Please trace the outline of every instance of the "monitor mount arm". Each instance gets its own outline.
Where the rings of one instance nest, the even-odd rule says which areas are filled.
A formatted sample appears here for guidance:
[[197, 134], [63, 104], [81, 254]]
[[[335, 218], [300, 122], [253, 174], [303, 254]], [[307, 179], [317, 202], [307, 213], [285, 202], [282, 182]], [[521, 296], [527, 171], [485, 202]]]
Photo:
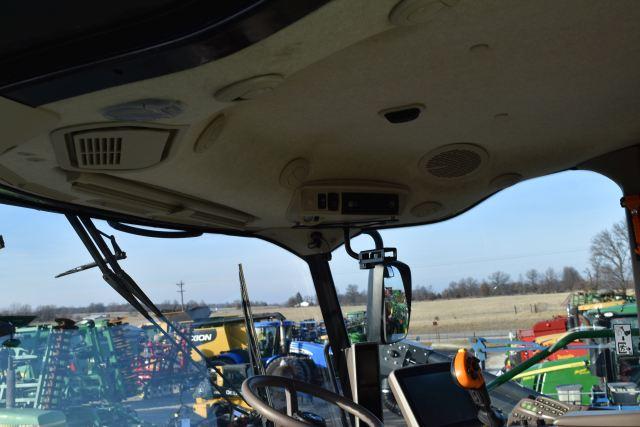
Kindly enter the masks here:
[[374, 240], [375, 246], [375, 250], [366, 250], [359, 253], [355, 252], [351, 247], [350, 228], [343, 228], [344, 238], [344, 243], [347, 254], [359, 262], [360, 269], [372, 269], [375, 265], [398, 260], [397, 259], [397, 248], [385, 248], [384, 243], [380, 234], [377, 230], [363, 230], [362, 233], [368, 235]]

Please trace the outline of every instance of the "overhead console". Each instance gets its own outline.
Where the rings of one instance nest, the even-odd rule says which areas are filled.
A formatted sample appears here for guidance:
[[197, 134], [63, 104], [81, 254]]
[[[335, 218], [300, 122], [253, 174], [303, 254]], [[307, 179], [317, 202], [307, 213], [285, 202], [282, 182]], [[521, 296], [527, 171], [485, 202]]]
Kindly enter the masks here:
[[401, 215], [406, 205], [407, 188], [399, 185], [374, 182], [330, 181], [324, 181], [306, 184], [296, 190], [288, 211], [288, 219], [301, 225], [305, 225], [380, 222], [391, 222]]

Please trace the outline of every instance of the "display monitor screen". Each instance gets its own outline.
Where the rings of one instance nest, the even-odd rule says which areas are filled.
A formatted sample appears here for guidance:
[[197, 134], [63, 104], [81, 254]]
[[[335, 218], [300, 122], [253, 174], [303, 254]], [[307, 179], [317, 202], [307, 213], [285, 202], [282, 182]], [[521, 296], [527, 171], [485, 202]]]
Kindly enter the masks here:
[[480, 426], [477, 416], [477, 409], [468, 392], [455, 384], [451, 376], [449, 363], [439, 363], [411, 367], [397, 370], [394, 375], [403, 395], [420, 426], [432, 427], [475, 426]]

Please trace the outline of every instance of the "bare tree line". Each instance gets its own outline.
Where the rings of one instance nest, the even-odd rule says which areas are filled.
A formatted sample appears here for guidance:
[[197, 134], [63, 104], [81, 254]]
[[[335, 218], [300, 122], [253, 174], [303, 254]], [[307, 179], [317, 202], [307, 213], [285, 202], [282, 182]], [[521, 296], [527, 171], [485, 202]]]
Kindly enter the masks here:
[[[413, 289], [412, 299], [416, 301], [426, 300], [522, 294], [531, 293], [549, 293], [573, 291], [583, 289], [606, 289], [626, 290], [632, 287], [631, 261], [626, 222], [621, 221], [598, 233], [591, 239], [589, 265], [582, 273], [572, 266], [566, 266], [559, 272], [550, 267], [544, 271], [530, 269], [514, 280], [506, 272], [498, 271], [481, 280], [471, 277], [464, 278], [451, 282], [443, 291], [436, 291], [430, 286], [420, 286]], [[50, 320], [57, 317], [72, 317], [79, 314], [95, 313], [131, 312], [135, 310], [127, 303], [92, 303], [86, 306], [75, 307], [69, 306], [42, 305], [34, 308], [26, 304], [14, 304], [0, 311], [0, 315], [35, 315], [42, 320]], [[344, 293], [338, 293], [339, 302], [344, 305], [361, 305], [367, 302], [366, 291], [361, 291], [357, 285], [349, 284]], [[203, 301], [188, 300], [185, 305], [186, 309], [198, 306], [208, 305], [220, 308], [227, 307], [236, 308], [240, 307], [240, 301], [212, 304], [207, 304]], [[298, 292], [281, 305], [294, 306], [303, 301], [315, 303], [315, 297], [304, 297]], [[156, 305], [163, 311], [177, 311], [181, 309], [181, 302], [166, 300]], [[264, 306], [268, 304], [263, 301], [253, 301], [252, 306]]]
[[[0, 310], [0, 315], [32, 315], [36, 316], [41, 320], [51, 320], [55, 318], [71, 318], [79, 314], [121, 313], [125, 313], [134, 312], [135, 310], [129, 303], [91, 303], [85, 306], [71, 306], [41, 305], [34, 308], [28, 304], [13, 303], [7, 308]], [[176, 300], [172, 301], [167, 300], [155, 305], [163, 311], [177, 311], [181, 310], [181, 303]], [[185, 304], [185, 309], [206, 305], [204, 301], [189, 300]]]
[[[591, 239], [589, 265], [582, 273], [572, 266], [564, 266], [560, 272], [550, 267], [543, 271], [530, 269], [513, 281], [510, 275], [502, 271], [497, 271], [480, 280], [472, 277], [463, 278], [452, 282], [442, 291], [435, 291], [432, 286], [420, 286], [412, 290], [413, 301], [444, 299], [539, 293], [551, 293], [584, 290], [612, 289], [625, 291], [632, 287], [631, 261], [626, 222], [621, 221], [598, 233]], [[352, 305], [365, 304], [367, 300], [366, 292], [360, 291], [357, 285], [348, 285], [344, 293], [339, 294], [339, 299], [342, 304]]]
[[477, 297], [484, 297], [492, 295], [508, 295], [517, 294], [566, 292], [585, 289], [596, 290], [605, 288], [625, 291], [632, 286], [632, 278], [630, 252], [626, 222], [621, 221], [614, 224], [609, 228], [598, 233], [591, 239], [589, 265], [582, 274], [575, 268], [571, 266], [565, 266], [560, 272], [548, 267], [544, 272], [532, 268], [514, 280], [506, 273], [499, 271], [494, 272], [484, 279], [466, 278], [451, 282], [446, 289], [439, 293], [435, 292], [429, 287], [421, 287], [414, 291], [414, 300], [424, 299]]

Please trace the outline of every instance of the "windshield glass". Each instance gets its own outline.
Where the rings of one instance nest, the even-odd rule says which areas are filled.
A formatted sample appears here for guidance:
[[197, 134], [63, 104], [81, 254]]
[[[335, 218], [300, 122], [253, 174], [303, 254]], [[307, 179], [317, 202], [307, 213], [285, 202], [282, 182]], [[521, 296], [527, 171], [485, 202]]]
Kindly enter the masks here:
[[[481, 361], [490, 389], [498, 392], [505, 382], [567, 403], [598, 406], [639, 405], [640, 369], [638, 336], [630, 333], [637, 325], [637, 308], [633, 289], [627, 231], [623, 212], [619, 207], [620, 191], [614, 183], [593, 173], [568, 172], [523, 183], [500, 193], [474, 209], [446, 222], [408, 229], [385, 230], [381, 232], [385, 247], [397, 247], [399, 259], [412, 267], [412, 306], [408, 340], [380, 348], [382, 395], [386, 420], [401, 414], [386, 381], [387, 374], [401, 366], [448, 361], [458, 348], [467, 348]], [[367, 302], [371, 270], [361, 270], [357, 262], [343, 250], [336, 252], [331, 262], [351, 342], [367, 342]], [[364, 235], [351, 240], [355, 252], [373, 249], [373, 239]], [[385, 285], [402, 290], [399, 274], [385, 274]], [[508, 398], [500, 396], [497, 404], [507, 415], [518, 400], [503, 404]], [[385, 304], [385, 316], [393, 313], [392, 304]], [[629, 334], [623, 344], [615, 336]], [[385, 287], [385, 302], [389, 290]]]
[[[258, 424], [262, 422], [239, 392], [243, 381], [259, 372], [286, 377], [342, 393], [327, 343], [328, 336], [307, 264], [299, 258], [260, 240], [211, 235], [188, 239], [151, 239], [113, 231], [105, 222], [95, 221], [122, 266], [162, 313], [141, 313], [104, 281], [100, 270], [91, 266], [89, 253], [63, 216], [2, 206], [4, 247], [0, 252], [0, 278], [8, 285], [0, 315], [0, 414], [15, 423], [31, 425], [199, 425]], [[389, 343], [380, 347], [380, 382], [385, 424], [404, 423], [387, 378], [394, 369], [418, 364], [449, 363], [458, 348], [465, 347], [479, 359], [496, 406], [508, 415], [521, 398], [537, 392], [567, 404], [603, 407], [637, 404], [640, 376], [636, 309], [627, 257], [619, 271], [607, 259], [607, 242], [619, 242], [621, 255], [630, 251], [623, 238], [627, 228], [613, 208], [598, 210], [596, 200], [608, 200], [613, 207], [619, 191], [610, 182], [593, 174], [571, 173], [525, 183], [497, 195], [484, 205], [447, 222], [418, 228], [382, 231], [385, 246], [398, 247], [398, 259], [411, 266], [411, 299], [404, 293], [408, 278], [405, 264], [397, 261], [381, 269], [380, 337]], [[334, 253], [330, 264], [350, 343], [371, 341], [371, 294], [373, 269], [363, 269], [342, 248]], [[506, 205], [514, 216], [526, 207], [518, 192], [544, 192], [545, 186], [573, 185], [576, 174], [588, 191], [572, 195], [592, 207], [593, 224], [575, 226], [575, 200], [552, 199], [554, 216], [538, 223], [528, 216], [529, 227], [522, 227], [522, 218], [508, 220]], [[300, 393], [300, 409], [320, 416], [327, 425], [344, 425], [345, 418], [336, 407]], [[351, 240], [354, 252], [372, 249], [374, 241], [365, 234]], [[274, 389], [266, 397], [276, 409], [285, 410], [285, 394]], [[460, 233], [483, 219], [487, 229]], [[521, 253], [520, 241], [527, 241], [532, 252]], [[497, 225], [494, 220], [497, 210], [504, 216]], [[508, 394], [497, 395], [501, 389], [510, 387]], [[240, 276], [245, 280], [246, 292], [242, 292]]]
[[[227, 425], [229, 421], [262, 424], [239, 393], [243, 380], [262, 369], [267, 375], [280, 375], [335, 390], [325, 356], [326, 333], [307, 266], [302, 260], [268, 243], [250, 239], [209, 236], [187, 239], [153, 239], [116, 232], [100, 220], [94, 224], [108, 235], [113, 234], [121, 253], [120, 264], [162, 312], [162, 316], [141, 314], [104, 281], [98, 268], [84, 268], [77, 272], [71, 268], [91, 261], [91, 257], [63, 216], [0, 205], [5, 246], [0, 253], [1, 277], [6, 287], [0, 314], [0, 413], [3, 422], [30, 425], [107, 426]], [[238, 275], [238, 263], [242, 263], [254, 328], [259, 362], [252, 358]], [[332, 406], [301, 397], [300, 408], [322, 416], [330, 426], [341, 416]], [[284, 408], [284, 394], [274, 389], [270, 396], [274, 407]]]

